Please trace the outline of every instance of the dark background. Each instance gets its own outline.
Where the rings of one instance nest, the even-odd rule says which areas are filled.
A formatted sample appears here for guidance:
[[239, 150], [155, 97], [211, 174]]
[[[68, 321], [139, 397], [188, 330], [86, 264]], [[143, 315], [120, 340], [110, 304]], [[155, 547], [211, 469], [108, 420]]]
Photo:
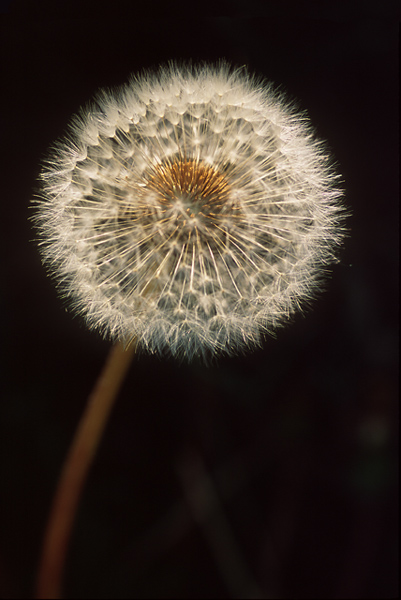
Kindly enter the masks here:
[[[334, 12], [321, 2], [278, 3], [269, 13], [253, 3], [227, 2], [226, 17], [212, 17], [201, 4], [155, 9], [153, 4], [129, 10], [118, 3], [2, 2], [0, 20], [1, 95], [0, 101], [1, 161], [1, 291], [2, 397], [0, 405], [0, 597], [5, 598], [31, 597], [44, 527], [56, 481], [86, 399], [110, 346], [67, 311], [41, 265], [28, 217], [40, 164], [50, 144], [64, 132], [71, 116], [101, 87], [120, 85], [133, 73], [171, 59], [214, 60], [224, 58], [279, 84], [307, 110], [319, 136], [328, 141], [344, 179], [350, 236], [325, 292], [308, 312], [256, 351], [240, 358], [222, 359], [208, 367], [145, 356], [135, 358], [88, 479], [72, 539], [65, 580], [67, 598], [231, 598], [385, 598], [397, 596], [397, 513], [398, 179], [398, 23], [392, 2], [338, 4]], [[203, 517], [195, 519], [188, 498], [198, 486]]]

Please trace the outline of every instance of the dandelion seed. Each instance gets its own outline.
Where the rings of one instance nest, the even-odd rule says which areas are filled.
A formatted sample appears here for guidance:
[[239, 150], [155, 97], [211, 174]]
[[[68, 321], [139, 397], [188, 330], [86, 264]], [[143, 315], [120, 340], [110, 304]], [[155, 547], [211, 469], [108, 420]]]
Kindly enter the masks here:
[[325, 146], [316, 140], [305, 116], [296, 112], [270, 85], [253, 79], [244, 71], [233, 71], [227, 66], [190, 68], [171, 65], [155, 74], [143, 74], [115, 93], [105, 92], [98, 96], [96, 104], [82, 111], [72, 124], [69, 136], [57, 144], [43, 171], [43, 197], [38, 203], [35, 219], [43, 240], [41, 246], [44, 260], [79, 314], [84, 315], [89, 326], [112, 338], [129, 344], [132, 339], [151, 352], [169, 352], [180, 357], [236, 352], [260, 344], [263, 334], [272, 333], [313, 297], [343, 238], [341, 195]]

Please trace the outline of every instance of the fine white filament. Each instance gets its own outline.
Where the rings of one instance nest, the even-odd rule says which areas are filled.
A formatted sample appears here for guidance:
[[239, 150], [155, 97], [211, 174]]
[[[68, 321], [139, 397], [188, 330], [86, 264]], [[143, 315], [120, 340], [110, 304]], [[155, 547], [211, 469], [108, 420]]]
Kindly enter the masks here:
[[69, 136], [57, 143], [42, 172], [43, 194], [37, 205], [35, 220], [41, 234], [43, 259], [78, 313], [84, 315], [89, 326], [127, 344], [134, 339], [146, 350], [188, 358], [224, 353], [230, 354], [260, 343], [264, 333], [271, 333], [313, 297], [343, 238], [341, 196], [329, 156], [323, 144], [316, 140], [305, 115], [297, 113], [269, 84], [255, 80], [243, 70], [231, 70], [227, 65], [182, 67], [173, 64], [155, 74], [145, 73], [117, 91], [100, 93], [94, 104], [81, 112], [72, 123]]

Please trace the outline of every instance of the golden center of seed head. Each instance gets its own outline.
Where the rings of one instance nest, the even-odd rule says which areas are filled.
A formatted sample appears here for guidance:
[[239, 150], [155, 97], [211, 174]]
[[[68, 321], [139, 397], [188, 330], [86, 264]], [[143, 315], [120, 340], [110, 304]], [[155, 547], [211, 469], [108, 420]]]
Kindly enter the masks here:
[[183, 158], [179, 158], [172, 162], [159, 163], [154, 169], [152, 176], [148, 182], [147, 187], [155, 192], [158, 200], [164, 209], [175, 209], [182, 219], [214, 219], [222, 210], [229, 196], [230, 187], [226, 177], [213, 167], [193, 159], [188, 160]]

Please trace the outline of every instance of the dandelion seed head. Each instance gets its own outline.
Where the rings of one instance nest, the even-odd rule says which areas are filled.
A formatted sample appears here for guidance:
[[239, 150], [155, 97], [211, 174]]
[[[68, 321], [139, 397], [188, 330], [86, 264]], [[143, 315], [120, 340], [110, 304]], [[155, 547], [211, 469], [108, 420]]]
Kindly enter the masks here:
[[134, 338], [146, 350], [188, 358], [223, 353], [231, 354], [261, 343], [262, 337], [280, 327], [314, 295], [343, 238], [341, 192], [325, 146], [316, 139], [305, 115], [297, 113], [269, 84], [255, 80], [243, 70], [233, 70], [228, 66], [179, 67], [173, 64], [155, 74], [145, 73], [116, 92], [104, 92], [72, 122], [69, 136], [57, 143], [43, 170], [43, 194], [36, 207], [35, 220], [41, 236], [42, 255], [65, 295], [71, 298], [76, 311], [85, 317], [88, 325], [112, 339], [130, 343]]

